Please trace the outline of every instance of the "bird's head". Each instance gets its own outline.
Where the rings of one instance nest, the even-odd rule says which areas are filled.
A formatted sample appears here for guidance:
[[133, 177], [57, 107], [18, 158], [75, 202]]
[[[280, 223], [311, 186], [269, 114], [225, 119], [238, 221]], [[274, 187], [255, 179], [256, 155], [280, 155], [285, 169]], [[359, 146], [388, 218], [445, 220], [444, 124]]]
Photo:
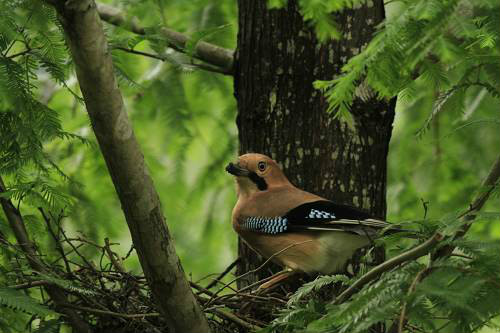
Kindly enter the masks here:
[[275, 161], [265, 155], [253, 153], [249, 153], [239, 157], [237, 163], [229, 163], [226, 167], [226, 171], [236, 177], [236, 180], [239, 186], [240, 193], [251, 194], [258, 191], [265, 191], [273, 187], [290, 184], [283, 172]]

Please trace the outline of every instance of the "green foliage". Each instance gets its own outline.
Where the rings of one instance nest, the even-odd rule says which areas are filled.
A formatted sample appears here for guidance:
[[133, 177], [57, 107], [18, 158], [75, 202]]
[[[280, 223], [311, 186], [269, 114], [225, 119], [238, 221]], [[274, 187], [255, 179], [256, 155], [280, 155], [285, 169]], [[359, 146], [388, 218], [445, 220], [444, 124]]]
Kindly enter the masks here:
[[306, 296], [310, 295], [314, 291], [318, 291], [324, 286], [333, 284], [339, 282], [349, 285], [350, 280], [347, 276], [343, 275], [333, 275], [331, 276], [320, 276], [316, 278], [316, 279], [301, 286], [288, 301], [288, 306], [294, 305]]
[[1, 304], [10, 308], [32, 314], [43, 318], [49, 315], [53, 315], [56, 313], [42, 305], [36, 300], [24, 294], [20, 291], [14, 289], [6, 288], [0, 288], [0, 304]]
[[18, 201], [24, 200], [34, 207], [42, 207], [50, 209], [58, 209], [72, 205], [70, 198], [60, 187], [61, 180], [68, 181], [69, 177], [61, 170], [44, 147], [51, 142], [58, 140], [78, 139], [86, 143], [86, 139], [63, 130], [58, 112], [41, 102], [37, 90], [44, 85], [48, 85], [47, 79], [40, 79], [47, 74], [59, 85], [66, 86], [67, 73], [69, 68], [68, 57], [60, 31], [54, 23], [56, 21], [53, 9], [38, 1], [22, 1], [15, 4], [8, 2], [1, 2], [0, 9], [3, 13], [10, 13], [8, 19], [0, 32], [1, 47], [0, 62], [0, 131], [0, 174], [13, 177], [13, 183], [3, 196]]
[[[214, 42], [224, 47], [235, 48], [236, 5], [228, 3], [210, 4], [179, 2], [162, 6], [165, 15], [159, 15], [156, 1], [127, 3], [125, 14], [140, 17], [140, 24], [146, 27], [146, 36], [139, 36], [119, 27], [105, 26], [119, 83], [132, 122], [160, 196], [166, 216], [185, 270], [195, 278], [221, 270], [232, 260], [236, 243], [232, 230], [228, 227], [228, 213], [234, 200], [232, 180], [223, 173], [224, 165], [236, 155], [237, 143], [234, 124], [235, 106], [230, 79], [199, 71], [191, 57], [167, 47], [168, 42], [159, 30], [166, 24], [192, 37], [187, 46], [189, 52], [201, 40]], [[54, 11], [41, 0], [24, 0], [14, 2], [0, 1], [0, 11], [4, 15], [0, 21], [0, 174], [8, 190], [1, 197], [10, 199], [23, 216], [28, 231], [43, 259], [50, 267], [50, 274], [36, 276], [53, 283], [75, 297], [98, 297], [91, 281], [83, 282], [63, 274], [65, 268], [47, 225], [51, 225], [56, 236], [63, 238], [59, 228], [63, 229], [69, 238], [85, 237], [101, 245], [105, 236], [120, 244], [115, 247], [120, 256], [125, 256], [131, 247], [131, 240], [116, 193], [97, 145], [84, 107], [73, 67]], [[9, 286], [32, 274], [22, 253], [3, 243], [3, 236], [15, 243], [12, 231], [0, 209], [0, 286]], [[29, 315], [0, 306], [0, 332], [25, 332], [27, 327], [40, 332], [59, 332], [65, 329], [59, 321], [31, 322]], [[90, 262], [105, 265], [98, 250], [89, 246], [78, 249]], [[73, 269], [83, 261], [66, 242], [61, 242]], [[125, 269], [141, 275], [139, 263], [133, 251]], [[123, 51], [117, 47], [136, 50], [156, 56], [164, 61]], [[30, 295], [37, 302], [43, 300], [36, 287]]]
[[[388, 1], [387, 18], [370, 44], [344, 65], [342, 78], [315, 83], [317, 88], [325, 91], [334, 115], [347, 118], [359, 84], [369, 86], [381, 98], [398, 97], [398, 111], [390, 149], [388, 179], [388, 217], [393, 221], [424, 219], [415, 224], [424, 239], [438, 228], [448, 236], [464, 225], [454, 213], [442, 218], [443, 211], [455, 212], [469, 202], [500, 146], [497, 114], [500, 80], [498, 36], [500, 9], [495, 1]], [[123, 6], [127, 17], [137, 17], [147, 33], [141, 37], [122, 28], [105, 25], [122, 94], [159, 195], [184, 268], [194, 280], [223, 269], [235, 256], [236, 239], [228, 223], [235, 196], [231, 179], [223, 173], [224, 165], [235, 157], [237, 149], [236, 112], [231, 79], [198, 70], [192, 57], [195, 45], [202, 39], [234, 50], [237, 14], [235, 1], [150, 1], [114, 2], [114, 6]], [[132, 244], [115, 191], [89, 124], [71, 63], [53, 10], [37, 0], [11, 1], [0, 1], [0, 12], [5, 13], [0, 22], [0, 173], [9, 190], [1, 196], [10, 199], [19, 208], [43, 258], [52, 263], [54, 272], [61, 271], [61, 260], [38, 207], [47, 212], [51, 225], [64, 228], [70, 238], [83, 235], [101, 245], [104, 237], [120, 242], [116, 251], [123, 257]], [[348, 282], [344, 276], [323, 276], [301, 287], [268, 330], [281, 332], [320, 331], [360, 332], [381, 321], [391, 326], [406, 302], [408, 323], [427, 332], [472, 332], [494, 322], [489, 319], [498, 315], [499, 282], [498, 213], [479, 213], [468, 238], [444, 242], [457, 246], [457, 256], [434, 262], [429, 275], [409, 291], [416, 275], [430, 265], [426, 258], [399, 267], [366, 286], [348, 302], [336, 306], [317, 297], [323, 287]], [[37, 291], [28, 296], [2, 287], [4, 303], [21, 311], [0, 307], [0, 331], [25, 332], [31, 314], [47, 316]], [[301, 1], [297, 2], [301, 12], [323, 42], [342, 36], [334, 15], [344, 8], [356, 8], [361, 1]], [[16, 284], [16, 279], [33, 273], [26, 265], [26, 258], [2, 241], [0, 245], [0, 286]], [[92, 296], [95, 292], [91, 285], [50, 274], [39, 276], [75, 295]], [[160, 31], [165, 25], [192, 36], [183, 54], [173, 50]], [[395, 235], [383, 239], [391, 257], [416, 245]], [[29, 327], [40, 332], [63, 332], [60, 321], [51, 319]], [[0, 212], [0, 236], [12, 241], [13, 235], [4, 216]], [[91, 263], [100, 262], [101, 252], [84, 248], [80, 251]], [[139, 263], [133, 254], [125, 269], [140, 273]], [[287, 7], [287, 1], [270, 0], [270, 8]], [[497, 203], [491, 201], [486, 209], [498, 211]], [[130, 53], [122, 49], [139, 51], [150, 56]], [[70, 259], [79, 262], [74, 252]]]
[[61, 321], [56, 319], [49, 319], [51, 320], [44, 321], [40, 323], [39, 327], [35, 330], [32, 332], [37, 333], [55, 333], [59, 332], [61, 324]]
[[[78, 90], [68, 53], [53, 10], [40, 1], [26, 0], [14, 4], [2, 1], [0, 9], [9, 18], [1, 22], [0, 42], [0, 172], [9, 190], [1, 196], [12, 200], [27, 215], [40, 215], [37, 209], [41, 207], [57, 216], [64, 216], [65, 222], [86, 235], [125, 238], [121, 249], [126, 252], [131, 245], [126, 229], [114, 227], [125, 223], [104, 163], [96, 145]], [[213, 171], [219, 172], [235, 154], [234, 101], [230, 96], [231, 80], [198, 71], [188, 76], [181, 75], [195, 70], [191, 56], [173, 51], [160, 31], [165, 23], [163, 18], [151, 14], [151, 6], [157, 7], [157, 1], [130, 5], [126, 13], [142, 18], [140, 24], [146, 27], [146, 36], [135, 35], [122, 28], [106, 26], [117, 76], [148, 163], [160, 191], [169, 222], [179, 245], [181, 257], [200, 275], [206, 273], [206, 266], [221, 269], [232, 258], [228, 254], [223, 262], [215, 257], [205, 264], [199, 255], [182, 250], [183, 246], [202, 239], [214, 231], [213, 226], [225, 224], [230, 203], [225, 198], [231, 196], [231, 179], [222, 174], [213, 178]], [[202, 6], [178, 3], [161, 9], [169, 14], [174, 10], [185, 14], [169, 16], [169, 23], [181, 31], [193, 31], [184, 51], [191, 52], [199, 41], [217, 39], [217, 43], [226, 47], [234, 47], [235, 6], [226, 4]], [[198, 247], [201, 253], [207, 252], [205, 247], [212, 248], [212, 252], [229, 252], [221, 250], [236, 245], [230, 238], [231, 230], [220, 232], [228, 242], [205, 241]], [[117, 47], [140, 51], [160, 57], [166, 62], [125, 52]], [[43, 230], [39, 220], [33, 219], [32, 226]], [[50, 238], [41, 233], [42, 248]], [[191, 24], [192, 15], [199, 15], [200, 19]]]
[[[349, 300], [339, 305], [316, 298], [306, 302], [301, 300], [310, 292], [330, 283], [345, 280], [343, 276], [323, 276], [303, 286], [291, 297], [286, 309], [281, 314], [265, 331], [270, 332], [280, 332], [284, 329], [288, 332], [365, 332], [375, 324], [381, 322], [386, 323], [387, 332], [392, 325], [397, 325], [404, 306], [407, 324], [417, 330], [439, 332], [446, 326], [448, 332], [473, 332], [500, 314], [500, 306], [498, 302], [500, 295], [500, 268], [498, 264], [500, 257], [500, 244], [496, 242], [489, 242], [457, 239], [442, 243], [441, 246], [448, 244], [455, 246], [457, 255], [431, 262], [429, 258], [424, 260], [408, 262], [382, 274], [380, 278], [367, 284]], [[446, 224], [452, 219], [445, 217], [437, 224]], [[413, 248], [413, 244], [403, 249], [398, 249], [397, 254]], [[454, 219], [456, 225], [460, 224]]]
[[[325, 1], [321, 0], [300, 0], [298, 2], [301, 14], [305, 22], [307, 22], [313, 27], [317, 37], [322, 42], [326, 42], [333, 39], [340, 39], [343, 34], [335, 20], [335, 15], [341, 11], [348, 8], [359, 8], [363, 2], [359, 0], [329, 0]], [[268, 0], [268, 5], [270, 9], [282, 8], [288, 5], [288, 0]]]
[[366, 84], [377, 94], [378, 98], [391, 98], [400, 94], [405, 98], [411, 98], [417, 88], [431, 91], [437, 98], [431, 115], [449, 107], [454, 109], [463, 108], [465, 93], [475, 86], [483, 87], [494, 97], [499, 98], [498, 77], [500, 73], [498, 63], [500, 57], [498, 43], [500, 20], [498, 3], [494, 1], [481, 1], [473, 3], [467, 3], [454, 0], [444, 1], [439, 0], [423, 1], [399, 1], [402, 7], [394, 17], [388, 19], [380, 26], [377, 34], [361, 53], [351, 58], [342, 68], [343, 75], [330, 81], [317, 82], [316, 87], [325, 91], [332, 112], [347, 112], [354, 101], [356, 87], [361, 84]]
[[225, 29], [229, 27], [229, 25], [228, 24], [216, 27], [202, 30], [198, 31], [191, 35], [185, 46], [185, 51], [187, 55], [191, 57], [195, 54], [195, 50], [198, 43], [204, 39]]

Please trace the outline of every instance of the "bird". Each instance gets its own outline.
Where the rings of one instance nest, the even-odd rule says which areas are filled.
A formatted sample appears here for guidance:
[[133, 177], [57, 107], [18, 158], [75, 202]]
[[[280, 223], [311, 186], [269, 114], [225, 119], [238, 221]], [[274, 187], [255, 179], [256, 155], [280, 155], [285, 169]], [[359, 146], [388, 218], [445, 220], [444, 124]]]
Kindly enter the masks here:
[[395, 225], [375, 218], [360, 209], [328, 200], [318, 195], [297, 188], [287, 178], [276, 161], [263, 154], [250, 153], [239, 156], [236, 163], [229, 162], [225, 170], [235, 178], [237, 190], [237, 201], [232, 211], [232, 227], [247, 245], [262, 256], [285, 268], [269, 281], [261, 285], [260, 289], [270, 288], [291, 276], [298, 273], [329, 275], [345, 271], [347, 263], [357, 249], [367, 246], [382, 232], [397, 231]]

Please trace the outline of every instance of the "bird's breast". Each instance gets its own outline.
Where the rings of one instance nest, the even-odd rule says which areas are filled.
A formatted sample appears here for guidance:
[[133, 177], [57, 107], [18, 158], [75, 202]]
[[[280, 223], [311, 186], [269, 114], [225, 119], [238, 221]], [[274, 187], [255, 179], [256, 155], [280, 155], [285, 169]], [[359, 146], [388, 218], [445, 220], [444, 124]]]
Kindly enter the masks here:
[[265, 258], [271, 258], [271, 260], [282, 266], [307, 273], [314, 273], [331, 274], [343, 271], [346, 263], [352, 256], [355, 250], [369, 244], [368, 238], [362, 236], [341, 232], [330, 231], [320, 232], [319, 231], [295, 233], [291, 232], [275, 235], [261, 234], [246, 230], [240, 227], [234, 228], [242, 238], [252, 249], [260, 254]]

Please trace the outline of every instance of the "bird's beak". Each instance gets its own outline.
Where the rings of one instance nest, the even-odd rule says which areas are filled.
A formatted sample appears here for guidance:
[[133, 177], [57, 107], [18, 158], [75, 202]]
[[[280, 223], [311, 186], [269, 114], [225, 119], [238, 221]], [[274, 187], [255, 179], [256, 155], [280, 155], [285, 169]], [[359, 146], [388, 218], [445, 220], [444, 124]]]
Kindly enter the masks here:
[[225, 170], [229, 173], [235, 176], [247, 176], [247, 178], [250, 174], [250, 171], [246, 169], [241, 167], [237, 164], [231, 163], [231, 162], [226, 166]]

